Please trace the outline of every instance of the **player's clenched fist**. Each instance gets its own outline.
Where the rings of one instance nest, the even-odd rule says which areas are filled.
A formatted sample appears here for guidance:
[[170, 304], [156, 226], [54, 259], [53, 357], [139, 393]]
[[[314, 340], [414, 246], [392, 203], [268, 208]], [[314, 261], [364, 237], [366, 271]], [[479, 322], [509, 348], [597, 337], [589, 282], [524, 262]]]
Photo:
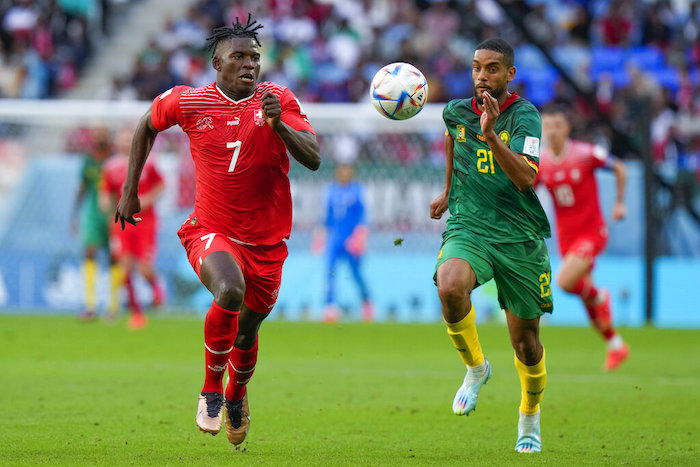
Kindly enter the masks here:
[[281, 105], [279, 100], [276, 95], [268, 91], [263, 95], [261, 104], [265, 119], [269, 126], [274, 129], [280, 123], [281, 111]]

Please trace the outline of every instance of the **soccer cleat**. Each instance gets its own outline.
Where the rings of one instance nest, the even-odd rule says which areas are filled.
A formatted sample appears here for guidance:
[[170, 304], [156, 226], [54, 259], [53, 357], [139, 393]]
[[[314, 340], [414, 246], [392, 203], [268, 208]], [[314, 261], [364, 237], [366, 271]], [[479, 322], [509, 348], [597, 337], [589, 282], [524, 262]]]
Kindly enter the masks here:
[[341, 316], [340, 309], [336, 305], [332, 304], [328, 304], [324, 311], [324, 321], [327, 323], [334, 323], [339, 321]]
[[363, 321], [368, 322], [372, 322], [374, 319], [374, 307], [371, 301], [367, 300], [363, 302], [362, 313]]
[[226, 412], [225, 423], [227, 437], [230, 443], [237, 445], [241, 444], [245, 439], [249, 430], [250, 424], [250, 412], [247, 397], [247, 390], [242, 400], [236, 401], [232, 401], [225, 399]]
[[196, 424], [202, 432], [209, 433], [215, 436], [220, 432], [223, 419], [223, 411], [224, 399], [223, 394], [215, 392], [200, 393], [198, 401], [198, 408], [196, 416]]
[[523, 429], [519, 422], [518, 429], [518, 437], [514, 450], [520, 453], [532, 453], [541, 452], [542, 448], [540, 426], [539, 418], [534, 430], [530, 429]]
[[94, 310], [88, 309], [86, 309], [81, 312], [78, 316], [81, 321], [86, 322], [94, 320], [97, 316]]
[[605, 371], [612, 371], [618, 368], [620, 364], [626, 360], [629, 356], [630, 351], [626, 343], [621, 348], [608, 351], [605, 366]]
[[147, 324], [146, 316], [142, 313], [132, 313], [128, 321], [128, 328], [135, 330], [139, 330], [145, 328]]
[[490, 379], [492, 371], [489, 361], [485, 358], [486, 368], [483, 374], [479, 378], [471, 377], [468, 370], [462, 384], [458, 390], [453, 401], [452, 411], [456, 415], [466, 415], [475, 410], [478, 396], [482, 386]]

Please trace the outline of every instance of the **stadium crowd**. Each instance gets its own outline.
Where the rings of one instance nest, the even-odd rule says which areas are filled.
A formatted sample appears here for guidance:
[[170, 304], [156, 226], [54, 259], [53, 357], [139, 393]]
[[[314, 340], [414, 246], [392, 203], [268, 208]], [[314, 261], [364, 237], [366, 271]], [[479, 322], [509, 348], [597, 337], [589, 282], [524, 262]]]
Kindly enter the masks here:
[[[700, 157], [700, 2], [693, 0], [564, 0], [500, 0], [347, 0], [334, 2], [315, 0], [202, 0], [194, 1], [183, 17], [167, 17], [165, 30], [150, 39], [125, 76], [115, 76], [100, 95], [115, 99], [150, 99], [176, 84], [204, 85], [213, 81], [215, 73], [209, 65], [209, 52], [201, 47], [211, 29], [252, 13], [263, 25], [263, 78], [292, 87], [302, 102], [355, 102], [366, 100], [369, 82], [379, 66], [396, 60], [414, 63], [429, 80], [430, 102], [444, 102], [471, 94], [471, 50], [481, 39], [498, 35], [514, 45], [518, 59], [515, 88], [540, 107], [558, 101], [570, 105], [575, 137], [605, 144], [621, 157], [636, 157], [628, 146], [616, 147], [610, 127], [625, 133], [635, 110], [629, 108], [630, 99], [642, 95], [651, 101], [653, 155], [660, 165], [697, 173]], [[0, 96], [38, 98], [53, 96], [72, 86], [94, 46], [94, 17], [104, 34], [110, 0], [18, 0], [1, 2], [3, 66], [0, 75]], [[427, 143], [422, 154], [431, 154], [431, 142]], [[412, 155], [402, 162], [415, 161]]]
[[[34, 99], [51, 97], [71, 88], [77, 81], [80, 71], [96, 47], [96, 42], [109, 33], [109, 26], [114, 14], [111, 0], [2, 0], [0, 6], [0, 98], [23, 98]], [[133, 0], [126, 0], [121, 3], [129, 3]]]

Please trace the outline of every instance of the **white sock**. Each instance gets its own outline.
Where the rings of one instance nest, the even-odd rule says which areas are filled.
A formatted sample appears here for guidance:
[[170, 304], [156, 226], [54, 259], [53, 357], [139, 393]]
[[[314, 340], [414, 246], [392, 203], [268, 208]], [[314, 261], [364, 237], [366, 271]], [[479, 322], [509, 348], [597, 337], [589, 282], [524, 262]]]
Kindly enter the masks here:
[[467, 378], [471, 381], [475, 381], [479, 379], [483, 376], [485, 372], [487, 367], [486, 362], [486, 358], [483, 363], [476, 366], [472, 367], [467, 366]]
[[540, 420], [540, 409], [536, 413], [532, 415], [527, 415], [519, 411], [519, 415], [518, 428], [519, 432], [527, 434], [534, 432]]
[[620, 335], [616, 333], [615, 335], [606, 342], [608, 351], [609, 350], [617, 350], [623, 347], [624, 346], [624, 342]]

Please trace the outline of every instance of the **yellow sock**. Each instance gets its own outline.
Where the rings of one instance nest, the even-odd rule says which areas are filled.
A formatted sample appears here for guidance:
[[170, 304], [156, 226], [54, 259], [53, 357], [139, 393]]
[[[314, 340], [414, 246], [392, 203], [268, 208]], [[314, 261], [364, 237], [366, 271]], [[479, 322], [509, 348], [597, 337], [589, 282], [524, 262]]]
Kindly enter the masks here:
[[448, 334], [463, 361], [467, 366], [472, 367], [482, 364], [484, 362], [484, 358], [481, 346], [479, 342], [478, 336], [475, 324], [475, 313], [472, 305], [471, 311], [461, 321], [454, 323], [445, 322]]
[[94, 259], [85, 258], [84, 263], [85, 295], [85, 306], [87, 310], [95, 311], [96, 307], [96, 282], [97, 264]]
[[520, 411], [526, 415], [535, 415], [539, 409], [539, 405], [546, 385], [546, 376], [545, 351], [543, 347], [543, 353], [540, 362], [532, 366], [528, 366], [523, 363], [515, 355], [515, 366], [519, 374], [521, 385], [521, 398]]
[[110, 267], [111, 279], [110, 301], [109, 304], [109, 313], [112, 315], [116, 314], [119, 309], [119, 292], [121, 285], [123, 281], [123, 273], [122, 269], [119, 265], [115, 264]]

